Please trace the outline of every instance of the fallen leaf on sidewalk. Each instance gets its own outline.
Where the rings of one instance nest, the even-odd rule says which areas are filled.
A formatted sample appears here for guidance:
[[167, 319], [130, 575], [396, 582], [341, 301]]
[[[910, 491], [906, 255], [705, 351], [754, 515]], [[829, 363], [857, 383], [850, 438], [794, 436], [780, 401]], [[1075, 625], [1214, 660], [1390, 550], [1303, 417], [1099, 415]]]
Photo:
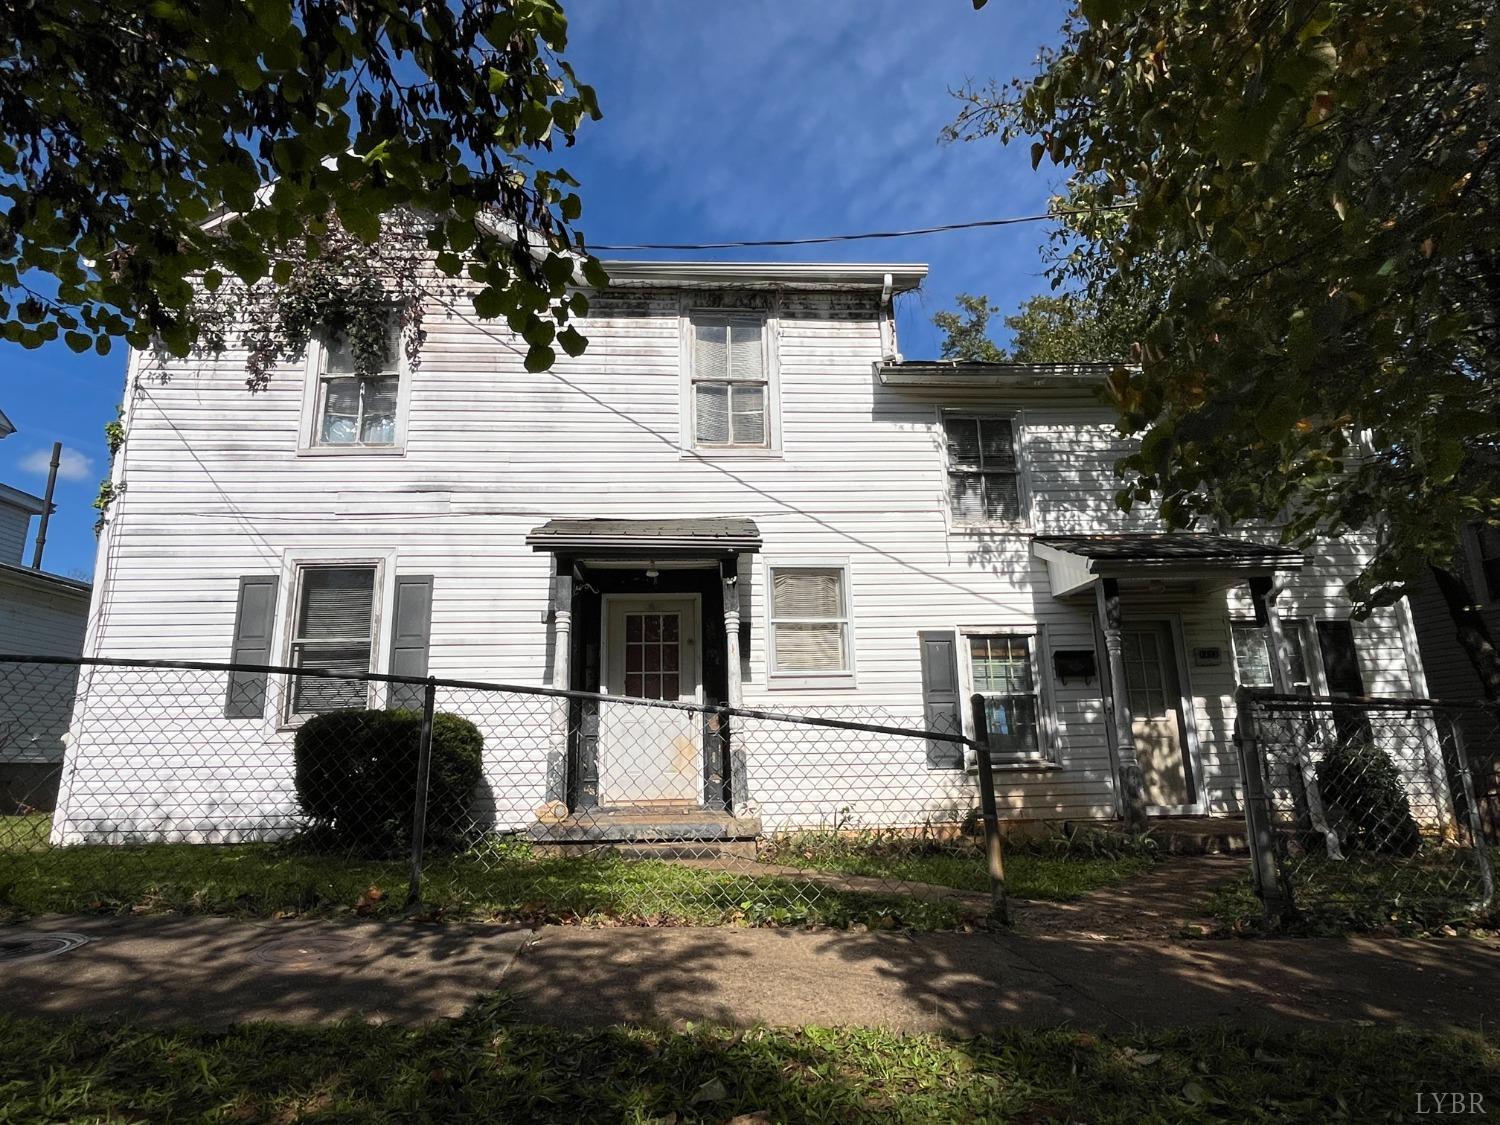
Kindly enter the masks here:
[[702, 1084], [694, 1093], [689, 1100], [689, 1104], [699, 1104], [705, 1102], [722, 1100], [728, 1096], [728, 1092], [723, 1082], [717, 1078], [712, 1078]]

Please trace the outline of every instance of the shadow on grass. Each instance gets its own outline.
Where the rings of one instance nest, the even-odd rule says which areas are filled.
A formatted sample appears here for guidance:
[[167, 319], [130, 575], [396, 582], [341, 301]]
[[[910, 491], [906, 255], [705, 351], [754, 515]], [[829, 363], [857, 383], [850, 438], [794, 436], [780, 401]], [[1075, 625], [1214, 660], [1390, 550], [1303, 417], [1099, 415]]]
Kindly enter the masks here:
[[694, 1028], [678, 1032], [634, 1026], [575, 1033], [511, 1022], [501, 1001], [487, 1001], [460, 1017], [415, 1029], [351, 1023], [308, 1029], [253, 1023], [220, 1033], [0, 1018], [0, 1034], [11, 1048], [0, 1057], [0, 1081], [16, 1119], [221, 1117], [228, 1120], [533, 1120], [684, 1121], [1226, 1120], [1254, 1115], [1269, 1120], [1386, 1120], [1414, 1112], [1419, 1091], [1494, 1091], [1500, 1078], [1500, 1054], [1492, 1037], [1373, 1031], [1302, 1033], [1196, 1031], [1111, 1037], [1060, 1029], [1018, 1029], [973, 1041], [862, 1030]]

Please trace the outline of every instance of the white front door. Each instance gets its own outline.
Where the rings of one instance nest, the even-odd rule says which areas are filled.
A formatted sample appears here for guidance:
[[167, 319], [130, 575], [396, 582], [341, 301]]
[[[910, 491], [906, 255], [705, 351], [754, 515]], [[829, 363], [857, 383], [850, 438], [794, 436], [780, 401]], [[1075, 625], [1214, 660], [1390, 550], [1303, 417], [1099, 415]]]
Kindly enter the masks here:
[[[598, 754], [599, 803], [604, 806], [701, 803], [703, 791], [702, 768], [702, 713], [605, 701], [600, 703]], [[607, 696], [691, 703], [701, 703], [698, 596], [694, 595], [606, 595], [603, 619], [604, 683]]]

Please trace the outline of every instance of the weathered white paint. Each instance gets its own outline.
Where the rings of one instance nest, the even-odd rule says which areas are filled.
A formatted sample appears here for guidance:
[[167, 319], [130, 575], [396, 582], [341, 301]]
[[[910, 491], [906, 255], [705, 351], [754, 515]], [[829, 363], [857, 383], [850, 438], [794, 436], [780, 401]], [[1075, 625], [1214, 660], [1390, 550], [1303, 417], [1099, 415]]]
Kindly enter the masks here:
[[[776, 282], [782, 450], [741, 458], [682, 449], [682, 308], [696, 305], [654, 273], [592, 300], [586, 354], [538, 375], [524, 370], [525, 346], [504, 327], [434, 306], [420, 368], [410, 374], [403, 455], [298, 456], [306, 365], [285, 364], [260, 395], [245, 391], [241, 353], [208, 362], [135, 357], [126, 404], [127, 445], [113, 472], [124, 492], [109, 512], [87, 651], [96, 655], [227, 660], [240, 575], [280, 573], [301, 558], [382, 558], [388, 587], [396, 573], [434, 575], [431, 675], [543, 685], [552, 677], [555, 637], [547, 621], [553, 560], [524, 546], [526, 532], [551, 517], [750, 516], [761, 528], [764, 555], [739, 567], [740, 612], [750, 625], [741, 691], [746, 705], [917, 723], [923, 711], [918, 630], [975, 625], [1026, 632], [1045, 626], [1049, 649], [1097, 649], [1092, 599], [1054, 599], [1029, 532], [1155, 530], [1150, 514], [1116, 509], [1112, 465], [1124, 449], [1109, 412], [1084, 389], [889, 385], [876, 374], [883, 351], [879, 275], [815, 289], [805, 269]], [[235, 762], [282, 768], [291, 742], [271, 704], [263, 722], [222, 718], [222, 684], [202, 683], [187, 701], [160, 697], [154, 736], [87, 737], [96, 709], [79, 714], [74, 793], [61, 832], [127, 831], [166, 819], [200, 838], [271, 833], [287, 823], [288, 785], [257, 797], [234, 779]], [[927, 771], [924, 740], [855, 736], [834, 754], [827, 735], [740, 722], [734, 735], [747, 754], [750, 796], [768, 827], [861, 818], [869, 822], [960, 816], [975, 802], [972, 778], [959, 771]], [[1218, 646], [1220, 666], [1182, 668], [1199, 749], [1203, 806], [1216, 814], [1238, 809], [1229, 615], [1249, 615], [1243, 591], [1125, 591], [1123, 615], [1180, 619], [1183, 650]], [[856, 679], [807, 685], [767, 683], [767, 569], [830, 557], [848, 562]], [[1057, 761], [1004, 771], [998, 796], [1010, 815], [1076, 819], [1113, 815], [1115, 798], [1100, 682], [1048, 683]], [[940, 417], [945, 409], [1017, 415], [1030, 512], [1021, 530], [949, 526]], [[549, 701], [484, 699], [443, 688], [437, 704], [472, 714], [486, 732], [486, 801], [502, 823], [524, 828], [546, 798]], [[1350, 537], [1321, 549], [1281, 596], [1284, 617], [1347, 616], [1341, 588], [1363, 557]], [[1394, 618], [1385, 610], [1354, 626], [1370, 691], [1406, 692], [1410, 675]], [[129, 807], [100, 761], [137, 761], [151, 815]], [[374, 670], [384, 670], [389, 642], [377, 620]], [[90, 694], [89, 709], [107, 707], [102, 678]], [[292, 592], [283, 584], [277, 614], [285, 619]], [[171, 729], [196, 732], [167, 748]]]

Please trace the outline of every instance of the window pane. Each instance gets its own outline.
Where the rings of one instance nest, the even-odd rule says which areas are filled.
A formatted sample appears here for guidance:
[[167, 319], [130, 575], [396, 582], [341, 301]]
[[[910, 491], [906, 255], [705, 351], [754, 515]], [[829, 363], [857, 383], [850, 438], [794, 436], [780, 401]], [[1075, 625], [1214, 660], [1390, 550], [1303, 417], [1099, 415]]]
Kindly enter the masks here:
[[953, 466], [974, 469], [980, 468], [980, 446], [977, 420], [970, 418], [948, 418], [944, 421], [950, 460]]
[[1020, 517], [1017, 478], [1013, 473], [987, 473], [984, 476], [985, 518], [990, 521], [999, 522], [1016, 522]]
[[726, 445], [730, 440], [729, 417], [729, 390], [727, 386], [700, 385], [695, 388], [696, 442], [701, 445]]
[[[364, 708], [367, 704], [368, 690], [365, 681], [356, 679], [331, 679], [297, 676], [293, 686], [293, 711], [297, 714], [318, 714], [339, 710]], [[293, 666], [350, 674], [361, 674], [369, 671], [370, 646], [307, 643], [295, 645], [293, 649]]]
[[773, 571], [773, 614], [777, 621], [792, 618], [809, 619], [838, 619], [844, 617], [844, 602], [842, 590], [843, 571], [836, 569], [777, 569]]
[[980, 426], [983, 462], [986, 469], [1012, 469], [1015, 464], [1012, 423], [1007, 419], [981, 419]]
[[324, 639], [365, 640], [366, 670], [368, 666], [368, 639], [370, 634], [374, 586], [374, 568], [309, 568], [303, 572], [297, 630], [299, 640], [315, 641]]
[[1029, 694], [1034, 690], [1033, 686], [1028, 637], [976, 636], [970, 638], [971, 658], [975, 690], [983, 693], [992, 692], [1004, 694]]
[[983, 495], [983, 478], [977, 474], [955, 473], [949, 475], [949, 498], [950, 508], [954, 519], [960, 522], [982, 522], [985, 517], [985, 505]]
[[355, 442], [357, 435], [360, 390], [358, 378], [325, 379], [323, 390], [323, 415], [319, 429], [321, 442], [329, 444], [345, 444]]
[[729, 373], [728, 326], [722, 323], [695, 323], [694, 328], [694, 377], [701, 379], [724, 379]]
[[846, 670], [845, 663], [844, 626], [840, 624], [780, 623], [774, 625], [775, 672], [833, 672]]
[[363, 415], [360, 441], [369, 444], [392, 444], [394, 440], [395, 423], [398, 387], [398, 378], [393, 376], [363, 380]]
[[742, 385], [733, 387], [731, 391], [731, 416], [733, 443], [739, 445], [765, 445], [764, 408], [766, 390], [763, 386]]
[[990, 737], [997, 750], [1008, 753], [1036, 753], [1039, 745], [1037, 727], [1036, 701], [1033, 695], [986, 698], [985, 705]]
[[761, 325], [757, 322], [737, 321], [730, 324], [730, 345], [728, 363], [728, 375], [732, 380], [762, 380], [765, 376]]

